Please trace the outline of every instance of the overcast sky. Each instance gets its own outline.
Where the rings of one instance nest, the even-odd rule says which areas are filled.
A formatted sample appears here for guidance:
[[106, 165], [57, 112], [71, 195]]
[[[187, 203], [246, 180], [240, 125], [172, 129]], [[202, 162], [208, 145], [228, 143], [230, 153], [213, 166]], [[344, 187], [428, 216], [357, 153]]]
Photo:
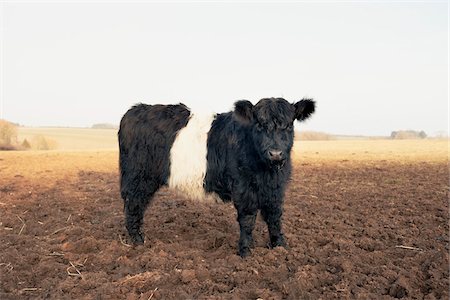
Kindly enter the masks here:
[[448, 1], [354, 3], [349, 1], [338, 3], [329, 2], [311, 3], [155, 3], [135, 2], [59, 3], [5, 2], [1, 4], [2, 35], [1, 40], [1, 98], [3, 102], [3, 118], [29, 126], [90, 126], [94, 123], [108, 122], [118, 124], [122, 115], [133, 103], [184, 103], [193, 109], [221, 112], [230, 110], [234, 101], [246, 98], [254, 103], [265, 97], [283, 97], [292, 102], [308, 96], [317, 100], [317, 112], [311, 119], [296, 128], [343, 134], [389, 135], [392, 130], [405, 129], [424, 130], [431, 135], [448, 128]]

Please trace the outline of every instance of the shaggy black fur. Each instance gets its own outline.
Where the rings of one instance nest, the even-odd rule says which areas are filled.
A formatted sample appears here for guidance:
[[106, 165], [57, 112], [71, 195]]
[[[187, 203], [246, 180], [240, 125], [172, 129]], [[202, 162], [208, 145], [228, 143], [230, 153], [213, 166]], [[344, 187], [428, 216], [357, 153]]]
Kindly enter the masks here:
[[[238, 212], [238, 220], [240, 227], [239, 254], [243, 257], [248, 256], [253, 241], [252, 232], [258, 210], [260, 210], [263, 218], [268, 226], [271, 247], [287, 246], [281, 228], [282, 206], [285, 188], [291, 173], [291, 161], [290, 154], [294, 138], [293, 123], [295, 119], [301, 121], [306, 119], [315, 111], [315, 102], [310, 99], [304, 99], [293, 105], [281, 98], [261, 99], [254, 107], [250, 102], [245, 100], [236, 102], [234, 112], [219, 114], [214, 121], [208, 136], [207, 171], [205, 178], [204, 187], [207, 192], [215, 192], [225, 201], [232, 200]], [[281, 154], [274, 159], [270, 152], [275, 151]]]
[[148, 203], [158, 188], [167, 183], [170, 170], [170, 150], [178, 131], [187, 125], [190, 115], [190, 111], [184, 104], [174, 105], [153, 105], [138, 104], [126, 112], [121, 121], [118, 135], [120, 152], [119, 160], [121, 179], [121, 195], [124, 201], [124, 207], [126, 219], [126, 227], [133, 242], [140, 245], [145, 241], [140, 229], [143, 221], [143, 216]]
[[[291, 161], [290, 154], [294, 138], [293, 123], [295, 119], [302, 121], [306, 119], [314, 112], [315, 104], [312, 99], [304, 99], [292, 105], [282, 98], [261, 99], [254, 107], [251, 102], [244, 100], [236, 102], [234, 111], [217, 115], [208, 134], [207, 147], [207, 170], [204, 180], [205, 192], [216, 193], [225, 201], [233, 201], [238, 213], [238, 220], [240, 227], [239, 254], [243, 257], [248, 256], [253, 241], [252, 234], [258, 209], [268, 226], [271, 246], [287, 246], [281, 228], [282, 206], [285, 188], [291, 173]], [[131, 108], [121, 119], [119, 134], [121, 184], [121, 195], [124, 200], [127, 230], [134, 243], [143, 243], [144, 237], [140, 230], [145, 210], [149, 201], [158, 188], [167, 183], [170, 170], [170, 151], [178, 131], [187, 125], [191, 113], [184, 104], [174, 105], [151, 105], [140, 104]]]

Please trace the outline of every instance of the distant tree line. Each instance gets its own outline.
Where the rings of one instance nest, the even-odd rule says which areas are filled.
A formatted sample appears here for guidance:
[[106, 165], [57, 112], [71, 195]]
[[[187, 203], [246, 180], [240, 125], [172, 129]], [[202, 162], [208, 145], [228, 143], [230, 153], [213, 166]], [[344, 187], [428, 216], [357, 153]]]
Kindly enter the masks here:
[[312, 141], [317, 140], [329, 140], [334, 139], [332, 135], [323, 132], [311, 131], [298, 131], [300, 132], [295, 132], [295, 140], [308, 140]]
[[4, 120], [0, 120], [0, 150], [27, 150], [31, 149], [36, 150], [49, 150], [57, 148], [57, 142], [54, 140], [44, 136], [40, 135], [36, 135], [31, 137], [31, 141], [25, 139], [20, 142], [18, 136], [18, 126], [20, 125]]
[[427, 138], [427, 134], [423, 131], [405, 130], [401, 130], [399, 131], [392, 131], [391, 134], [391, 139], [423, 139]]
[[5, 120], [0, 120], [0, 144], [6, 146], [12, 145], [12, 144], [17, 142], [17, 138], [18, 134], [17, 125], [14, 124]]
[[118, 126], [113, 124], [107, 123], [99, 123], [92, 125], [91, 129], [118, 129]]

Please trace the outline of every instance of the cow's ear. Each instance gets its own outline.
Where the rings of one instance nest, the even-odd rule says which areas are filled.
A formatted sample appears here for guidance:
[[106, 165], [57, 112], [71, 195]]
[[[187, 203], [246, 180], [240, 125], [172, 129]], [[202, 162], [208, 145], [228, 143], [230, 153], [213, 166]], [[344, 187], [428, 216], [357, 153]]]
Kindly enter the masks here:
[[250, 101], [246, 100], [242, 100], [235, 102], [234, 107], [235, 105], [234, 114], [235, 118], [239, 121], [244, 124], [248, 124], [252, 122], [253, 120], [253, 105]]
[[302, 121], [307, 119], [308, 118], [314, 113], [315, 109], [315, 101], [312, 99], [307, 99], [305, 98], [294, 104], [295, 110], [295, 117], [298, 121]]

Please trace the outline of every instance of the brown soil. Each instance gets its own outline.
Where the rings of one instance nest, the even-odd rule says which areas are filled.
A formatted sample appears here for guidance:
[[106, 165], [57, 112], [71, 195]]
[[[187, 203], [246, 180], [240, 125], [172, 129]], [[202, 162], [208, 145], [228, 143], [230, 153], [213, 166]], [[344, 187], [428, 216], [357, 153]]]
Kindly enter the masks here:
[[449, 297], [448, 183], [447, 159], [429, 161], [371, 160], [344, 158], [327, 161], [313, 159], [314, 152], [295, 162], [292, 181], [286, 195], [284, 229], [290, 248], [267, 249], [268, 232], [262, 220], [258, 219], [254, 234], [256, 247], [249, 258], [243, 260], [235, 254], [239, 230], [233, 205], [199, 204], [183, 199], [167, 190], [160, 190], [146, 214], [145, 223], [146, 242], [144, 246], [128, 247], [124, 227], [122, 205], [118, 189], [117, 152], [45, 153], [8, 153], [0, 153], [0, 299], [250, 299], [334, 299], [338, 298], [387, 299], [395, 298], [414, 299], [440, 299]]

